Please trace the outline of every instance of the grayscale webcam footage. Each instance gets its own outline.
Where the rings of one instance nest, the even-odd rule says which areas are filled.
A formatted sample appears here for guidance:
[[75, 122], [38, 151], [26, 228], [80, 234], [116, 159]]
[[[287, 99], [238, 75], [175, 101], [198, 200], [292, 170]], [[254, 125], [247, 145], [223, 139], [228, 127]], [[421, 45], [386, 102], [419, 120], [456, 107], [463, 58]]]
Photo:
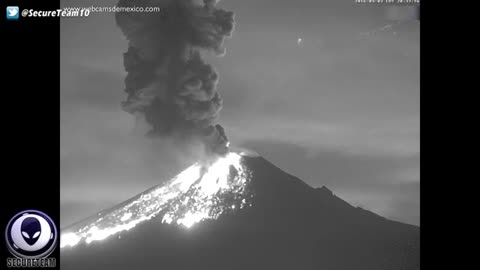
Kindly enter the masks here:
[[256, 270], [325, 269], [329, 270], [420, 269], [420, 167], [419, 4], [405, 4], [344, 0], [61, 0], [61, 8], [87, 8], [89, 16], [61, 19], [61, 200], [60, 261], [62, 269], [181, 269]]

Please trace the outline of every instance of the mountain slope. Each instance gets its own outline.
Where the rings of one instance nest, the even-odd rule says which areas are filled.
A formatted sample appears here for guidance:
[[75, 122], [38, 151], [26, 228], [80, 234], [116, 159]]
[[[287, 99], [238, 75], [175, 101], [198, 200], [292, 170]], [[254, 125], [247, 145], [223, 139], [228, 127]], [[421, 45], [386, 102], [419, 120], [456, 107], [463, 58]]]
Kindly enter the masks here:
[[420, 231], [418, 227], [388, 220], [368, 211], [354, 207], [337, 197], [325, 187], [314, 189], [299, 179], [284, 172], [261, 157], [244, 157], [245, 166], [252, 172], [252, 179], [248, 189], [254, 194], [252, 206], [232, 213], [224, 214], [216, 220], [204, 221], [188, 229], [161, 223], [161, 217], [157, 217], [115, 237], [98, 242], [77, 246], [71, 249], [61, 249], [61, 267], [65, 269], [230, 269], [369, 269], [419, 269], [419, 237]]

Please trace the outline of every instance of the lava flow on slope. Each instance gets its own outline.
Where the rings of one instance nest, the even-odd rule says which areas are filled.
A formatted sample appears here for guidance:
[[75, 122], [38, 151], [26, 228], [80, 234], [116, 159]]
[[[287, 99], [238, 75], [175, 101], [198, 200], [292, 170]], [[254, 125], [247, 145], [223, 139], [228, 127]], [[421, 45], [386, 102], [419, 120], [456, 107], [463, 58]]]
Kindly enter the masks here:
[[242, 163], [242, 154], [230, 152], [223, 156], [217, 157], [211, 162], [204, 164], [198, 162], [186, 169], [166, 183], [153, 187], [112, 209], [101, 212], [92, 218], [74, 225], [62, 231], [60, 239], [60, 248], [73, 247], [83, 242], [88, 244], [94, 241], [99, 241], [121, 232], [131, 229], [140, 223], [162, 214], [162, 223], [177, 224], [188, 228], [196, 223], [208, 219], [216, 219], [226, 211], [232, 211], [243, 208], [251, 203], [249, 199], [253, 196], [248, 193], [246, 188], [250, 178], [250, 172]]

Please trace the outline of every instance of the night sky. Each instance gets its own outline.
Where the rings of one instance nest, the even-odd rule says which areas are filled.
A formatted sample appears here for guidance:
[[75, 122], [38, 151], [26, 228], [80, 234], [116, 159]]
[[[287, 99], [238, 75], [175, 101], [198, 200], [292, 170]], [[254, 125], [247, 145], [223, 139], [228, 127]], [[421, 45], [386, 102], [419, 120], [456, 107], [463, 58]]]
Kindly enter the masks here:
[[[208, 58], [220, 74], [219, 90], [225, 101], [219, 118], [233, 144], [255, 150], [277, 166], [316, 187], [325, 185], [351, 204], [365, 208], [388, 218], [412, 224], [419, 224], [419, 22], [414, 19], [414, 12], [408, 8], [389, 8], [385, 5], [354, 4], [354, 0], [297, 0], [224, 0], [220, 6], [236, 13], [236, 28], [232, 38], [226, 41], [227, 54], [221, 58]], [[62, 18], [61, 25], [61, 178], [62, 227], [124, 200], [152, 186], [169, 179], [190, 162], [160, 142], [153, 145], [150, 140], [133, 133], [134, 118], [119, 105], [125, 99], [123, 54], [129, 45], [115, 24], [114, 13], [93, 13], [87, 18]], [[62, 6], [113, 6], [117, 1], [62, 0]]]

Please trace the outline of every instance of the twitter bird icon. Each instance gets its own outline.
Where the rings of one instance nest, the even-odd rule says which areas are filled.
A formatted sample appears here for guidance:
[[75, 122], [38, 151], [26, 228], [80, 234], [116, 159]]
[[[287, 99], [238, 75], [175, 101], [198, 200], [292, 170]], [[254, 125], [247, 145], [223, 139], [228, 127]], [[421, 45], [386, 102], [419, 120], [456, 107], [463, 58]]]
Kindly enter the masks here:
[[17, 6], [7, 6], [6, 9], [6, 16], [7, 20], [18, 20], [19, 16], [19, 7]]

